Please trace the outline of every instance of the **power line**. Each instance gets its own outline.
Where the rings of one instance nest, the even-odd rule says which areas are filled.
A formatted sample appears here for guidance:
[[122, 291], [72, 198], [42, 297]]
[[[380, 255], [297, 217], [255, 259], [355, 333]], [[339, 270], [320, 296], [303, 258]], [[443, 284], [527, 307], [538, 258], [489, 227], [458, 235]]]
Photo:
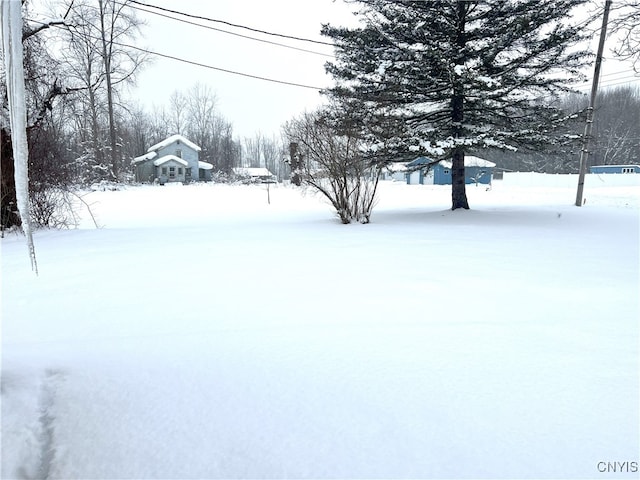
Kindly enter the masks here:
[[[606, 87], [619, 85], [632, 84], [636, 82], [640, 81], [640, 77], [631, 75], [633, 76], [627, 76], [619, 78], [612, 78], [605, 80], [601, 82], [601, 86]], [[582, 89], [591, 88], [588, 82], [583, 82], [576, 85], [575, 88]]]
[[[324, 88], [298, 83], [281, 80], [240, 72], [185, 59], [175, 56], [153, 51], [143, 48], [115, 41], [111, 41], [112, 44], [122, 47], [128, 48], [152, 55], [177, 61], [184, 63], [230, 74], [274, 83], [303, 88], [318, 90], [322, 90]], [[90, 35], [85, 35], [89, 38], [96, 40], [101, 40], [100, 38]], [[42, 23], [42, 22], [35, 20], [31, 20], [37, 23]], [[59, 28], [63, 28], [62, 26], [54, 25]]]
[[232, 27], [239, 28], [262, 34], [295, 40], [329, 46], [335, 46], [333, 43], [320, 41], [311, 39], [293, 36], [277, 33], [267, 31], [225, 21], [223, 20], [191, 14], [154, 5], [133, 0], [129, 0], [130, 3], [171, 13], [181, 15], [188, 17], [211, 22], [224, 24]]
[[152, 51], [131, 45], [120, 44], [113, 42], [114, 44], [140, 51], [144, 53], [161, 57], [197, 66], [230, 74], [269, 82], [309, 89], [322, 90], [322, 87], [313, 86], [292, 82], [274, 79], [246, 73], [226, 69], [193, 61], [170, 55]]
[[[601, 83], [601, 86], [604, 87], [609, 87], [621, 85], [634, 85], [632, 84], [634, 83], [627, 80], [623, 80], [625, 81], [612, 82], [614, 83], [609, 82], [605, 82]], [[640, 79], [637, 79], [637, 76], [636, 79], [640, 81]]]
[[[603, 74], [602, 73], [601, 78], [607, 77], [611, 77], [624, 76], [624, 78], [627, 78], [631, 77], [636, 76], [631, 69], [627, 69], [629, 70], [625, 70]], [[613, 80], [615, 79], [610, 79]]]
[[129, 3], [118, 3], [120, 4], [139, 11], [148, 13], [184, 23], [215, 31], [255, 41], [282, 47], [308, 53], [327, 57], [334, 58], [334, 55], [314, 51], [280, 43], [241, 34], [217, 28], [192, 21], [172, 16], [164, 13], [158, 12], [137, 6], [134, 6]]
[[[170, 55], [115, 41], [111, 41], [112, 44], [122, 47], [128, 48], [152, 55], [200, 67], [235, 75], [269, 82], [291, 86], [316, 90], [321, 90], [324, 88], [293, 82], [275, 79], [246, 73], [222, 68]], [[46, 23], [39, 20], [24, 18], [35, 23], [46, 24]], [[85, 35], [89, 38], [96, 40], [101, 40], [100, 38], [90, 35]], [[52, 25], [59, 28], [65, 28], [64, 26], [58, 25]]]

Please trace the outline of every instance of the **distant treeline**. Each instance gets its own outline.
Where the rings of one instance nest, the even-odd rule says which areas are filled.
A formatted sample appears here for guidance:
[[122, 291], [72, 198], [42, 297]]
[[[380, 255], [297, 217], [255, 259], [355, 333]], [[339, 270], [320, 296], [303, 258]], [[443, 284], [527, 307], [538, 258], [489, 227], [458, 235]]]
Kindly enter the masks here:
[[[592, 138], [588, 165], [625, 164], [638, 164], [640, 160], [640, 87], [622, 86], [603, 90], [597, 97]], [[523, 150], [515, 152], [498, 150], [482, 152], [481, 155], [497, 164], [497, 170], [514, 171], [532, 171], [544, 173], [577, 173], [579, 168], [580, 155], [589, 99], [588, 95], [570, 94], [561, 100], [562, 109], [571, 117], [558, 133], [559, 143], [544, 150], [532, 151]]]

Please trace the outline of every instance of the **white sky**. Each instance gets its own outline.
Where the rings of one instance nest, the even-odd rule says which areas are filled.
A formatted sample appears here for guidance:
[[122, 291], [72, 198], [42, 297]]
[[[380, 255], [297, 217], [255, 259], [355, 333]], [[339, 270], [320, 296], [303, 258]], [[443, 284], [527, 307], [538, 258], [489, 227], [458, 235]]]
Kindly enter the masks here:
[[[254, 136], [256, 132], [279, 135], [281, 124], [307, 109], [312, 109], [323, 100], [317, 90], [273, 83], [239, 76], [187, 64], [155, 56], [153, 64], [146, 67], [139, 77], [138, 87], [132, 94], [151, 110], [153, 104], [168, 105], [170, 95], [176, 90], [185, 92], [197, 82], [210, 86], [217, 94], [219, 112], [234, 125], [236, 136]], [[332, 80], [324, 72], [324, 64], [330, 57], [288, 49], [203, 28], [139, 11], [139, 17], [148, 22], [138, 46], [162, 53], [221, 68], [274, 79], [318, 87], [328, 87]], [[150, 4], [243, 25], [263, 30], [322, 41], [329, 41], [319, 34], [322, 23], [343, 24], [354, 24], [355, 20], [342, 0], [272, 0], [268, 2], [252, 0], [217, 0], [213, 1], [191, 0], [149, 0]], [[219, 24], [208, 23], [216, 28], [331, 55], [332, 47], [268, 36]]]

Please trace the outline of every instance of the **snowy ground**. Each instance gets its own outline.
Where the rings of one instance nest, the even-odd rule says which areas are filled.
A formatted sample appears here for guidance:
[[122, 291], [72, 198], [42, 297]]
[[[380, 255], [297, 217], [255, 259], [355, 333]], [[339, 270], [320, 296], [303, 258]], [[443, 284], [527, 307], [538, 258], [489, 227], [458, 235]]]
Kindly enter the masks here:
[[512, 188], [497, 182], [493, 189], [468, 187], [472, 211], [448, 211], [450, 187], [414, 186], [385, 182], [370, 225], [341, 225], [319, 198], [284, 187], [271, 187], [271, 205], [264, 187], [205, 185], [129, 188], [123, 191], [94, 192], [88, 196], [102, 229], [94, 229], [87, 214], [79, 230], [38, 232], [35, 239], [41, 275], [32, 275], [24, 239], [13, 234], [2, 240], [2, 478], [95, 479], [208, 478], [636, 478], [639, 458], [639, 230], [640, 186], [588, 190], [586, 207], [573, 207], [573, 188]]

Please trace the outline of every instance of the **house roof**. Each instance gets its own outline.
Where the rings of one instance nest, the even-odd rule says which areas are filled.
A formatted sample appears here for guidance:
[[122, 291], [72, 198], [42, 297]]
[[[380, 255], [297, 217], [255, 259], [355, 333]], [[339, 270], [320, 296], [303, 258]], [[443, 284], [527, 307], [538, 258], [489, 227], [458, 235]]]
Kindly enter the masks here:
[[[464, 160], [464, 167], [478, 167], [491, 168], [496, 166], [496, 164], [487, 160], [474, 156], [469, 156], [465, 155]], [[434, 162], [434, 160], [426, 157], [419, 157], [406, 165], [409, 167], [416, 167], [421, 165], [425, 165]], [[438, 163], [446, 168], [451, 168], [453, 163], [449, 160], [443, 160]]]
[[207, 162], [199, 161], [198, 164], [199, 169], [208, 170], [209, 170], [213, 169], [213, 165]]
[[136, 157], [133, 159], [133, 163], [139, 163], [145, 161], [151, 160], [157, 156], [157, 152], [153, 151], [154, 152], [149, 152], [141, 156]]
[[436, 160], [426, 157], [419, 157], [410, 162], [406, 163], [406, 166], [410, 168], [413, 167], [418, 167], [418, 166], [430, 164], [436, 162]]
[[631, 167], [635, 167], [640, 168], [640, 165], [634, 164], [610, 164], [608, 165], [594, 165], [590, 168], [616, 168], [627, 167], [627, 168]]
[[234, 173], [238, 175], [253, 177], [269, 177], [274, 175], [267, 169], [263, 167], [257, 168], [251, 168], [245, 167], [241, 168], [239, 167], [237, 168], [233, 168]]
[[386, 166], [384, 168], [388, 171], [392, 173], [399, 172], [403, 172], [407, 171], [407, 163], [405, 162], [392, 162], [392, 163], [385, 165]]
[[184, 166], [188, 166], [188, 162], [174, 155], [166, 155], [157, 159], [153, 162], [155, 166], [159, 166], [169, 161], [175, 161], [183, 165]]
[[[469, 156], [465, 155], [464, 160], [465, 167], [478, 167], [491, 168], [496, 166], [496, 164], [490, 161], [474, 156]], [[440, 163], [444, 165], [444, 161]], [[450, 163], [450, 161], [445, 161]]]
[[201, 151], [200, 147], [189, 140], [185, 137], [179, 134], [171, 136], [164, 140], [152, 146], [148, 149], [148, 153], [149, 152], [155, 151], [168, 146], [173, 143], [179, 141], [183, 143], [197, 152]]

